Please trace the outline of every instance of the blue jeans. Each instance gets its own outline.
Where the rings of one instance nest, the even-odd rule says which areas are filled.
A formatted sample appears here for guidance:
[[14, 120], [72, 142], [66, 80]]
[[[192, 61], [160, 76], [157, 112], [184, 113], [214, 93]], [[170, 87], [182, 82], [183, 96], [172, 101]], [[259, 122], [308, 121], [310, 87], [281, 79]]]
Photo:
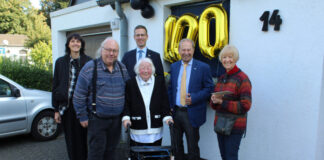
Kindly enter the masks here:
[[95, 115], [91, 115], [89, 118], [88, 127], [88, 145], [89, 147], [88, 160], [115, 160], [115, 151], [119, 142], [121, 133], [121, 120], [120, 116], [114, 117], [107, 119], [99, 118]]
[[221, 154], [222, 160], [238, 160], [238, 153], [241, 140], [243, 133], [235, 134], [231, 134], [227, 136], [225, 135], [219, 134], [217, 133], [218, 142], [219, 148]]

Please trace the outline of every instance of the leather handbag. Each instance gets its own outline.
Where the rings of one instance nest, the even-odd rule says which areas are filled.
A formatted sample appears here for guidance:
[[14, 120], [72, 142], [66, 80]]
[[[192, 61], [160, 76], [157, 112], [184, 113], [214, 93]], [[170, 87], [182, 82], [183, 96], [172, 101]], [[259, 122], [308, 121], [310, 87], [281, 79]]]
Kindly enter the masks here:
[[217, 113], [216, 111], [216, 114], [218, 117], [216, 124], [214, 127], [214, 131], [219, 134], [226, 135], [230, 135], [235, 122], [238, 117], [242, 117], [246, 115], [238, 115], [222, 113]]

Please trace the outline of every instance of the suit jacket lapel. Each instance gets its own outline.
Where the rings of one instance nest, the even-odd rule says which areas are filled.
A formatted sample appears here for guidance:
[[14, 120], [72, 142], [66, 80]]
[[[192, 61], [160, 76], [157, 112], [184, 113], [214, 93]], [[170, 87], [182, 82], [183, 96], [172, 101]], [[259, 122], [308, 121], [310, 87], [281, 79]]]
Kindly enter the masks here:
[[135, 80], [133, 81], [134, 83], [133, 84], [135, 88], [136, 92], [136, 93], [140, 99], [139, 103], [142, 103], [143, 107], [145, 104], [144, 103], [144, 99], [143, 98], [140, 90], [137, 82], [137, 78], [135, 76]]
[[176, 64], [175, 68], [176, 66], [175, 71], [175, 75], [174, 73], [175, 77], [172, 79], [174, 79], [173, 84], [174, 82], [174, 86], [176, 86], [175, 89], [177, 86], [177, 84], [180, 71], [181, 61], [177, 61], [179, 62], [176, 62], [175, 66]]
[[193, 83], [195, 83], [194, 80], [194, 79], [197, 75], [196, 76], [197, 72], [197, 66], [198, 68], [196, 61], [193, 59], [191, 70], [190, 78], [188, 88], [188, 90], [189, 94], [191, 90], [190, 90]]
[[131, 64], [135, 64], [131, 66], [135, 66], [135, 65], [137, 61], [136, 53], [136, 49], [135, 49], [133, 50], [134, 54], [130, 54], [131, 57], [129, 58], [131, 62]]
[[151, 97], [151, 102], [149, 107], [151, 108], [154, 106], [150, 106], [153, 104], [152, 101], [153, 103], [155, 96], [156, 98], [155, 94], [158, 94], [157, 86], [158, 88], [157, 83], [157, 77], [155, 77], [154, 84]]
[[151, 55], [151, 51], [148, 49], [147, 48], [146, 58], [151, 58], [152, 59]]

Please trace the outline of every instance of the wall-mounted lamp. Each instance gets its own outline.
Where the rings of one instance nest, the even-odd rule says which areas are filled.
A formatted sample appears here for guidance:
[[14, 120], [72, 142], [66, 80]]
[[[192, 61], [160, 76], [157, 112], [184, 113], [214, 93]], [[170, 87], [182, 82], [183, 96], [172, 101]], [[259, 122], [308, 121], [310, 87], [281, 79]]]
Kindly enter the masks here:
[[150, 18], [154, 16], [154, 11], [153, 7], [149, 4], [148, 0], [130, 0], [130, 4], [132, 8], [136, 10], [141, 9], [141, 15], [145, 18]]

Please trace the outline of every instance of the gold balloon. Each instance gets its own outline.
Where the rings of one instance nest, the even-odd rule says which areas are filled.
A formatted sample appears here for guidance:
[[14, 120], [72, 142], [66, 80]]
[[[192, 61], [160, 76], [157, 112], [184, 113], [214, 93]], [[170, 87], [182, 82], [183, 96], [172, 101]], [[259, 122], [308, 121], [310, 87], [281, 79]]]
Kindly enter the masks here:
[[187, 14], [182, 15], [177, 21], [174, 27], [172, 32], [171, 45], [171, 52], [175, 55], [174, 60], [177, 61], [181, 59], [178, 48], [179, 48], [179, 43], [183, 36], [185, 28], [189, 27], [188, 28], [188, 32], [186, 38], [189, 39], [193, 40], [196, 44], [197, 39], [198, 25], [198, 17], [192, 14], [187, 13]]
[[164, 24], [165, 32], [165, 36], [164, 53], [164, 59], [169, 62], [172, 63], [174, 62], [175, 56], [171, 50], [172, 32], [176, 23], [176, 17], [171, 15], [166, 20]]
[[[219, 50], [225, 46], [228, 42], [228, 27], [227, 14], [225, 10], [220, 3], [215, 5], [212, 5], [206, 8], [203, 12], [200, 17], [199, 24], [199, 44], [201, 52], [204, 56], [210, 59], [214, 58], [216, 55], [215, 56], [215, 51]], [[215, 19], [215, 44], [212, 46], [210, 43], [210, 22], [214, 17]]]

